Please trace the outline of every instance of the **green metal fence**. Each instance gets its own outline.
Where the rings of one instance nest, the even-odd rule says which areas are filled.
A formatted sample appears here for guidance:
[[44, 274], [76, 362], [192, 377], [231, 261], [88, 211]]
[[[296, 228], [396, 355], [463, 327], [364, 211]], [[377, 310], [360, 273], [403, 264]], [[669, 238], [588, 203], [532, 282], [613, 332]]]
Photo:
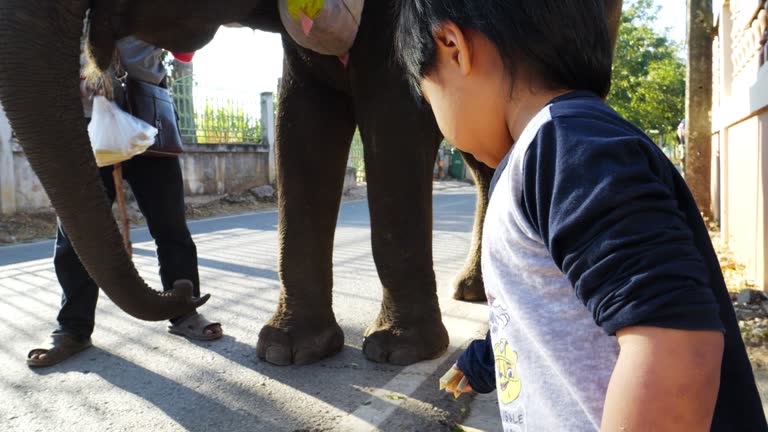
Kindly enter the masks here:
[[359, 130], [356, 130], [355, 134], [354, 134], [350, 150], [349, 157], [348, 166], [354, 167], [357, 171], [357, 175], [358, 181], [365, 182], [365, 166], [363, 145]]
[[205, 144], [253, 144], [261, 142], [261, 125], [260, 118], [256, 114], [259, 110], [259, 100], [257, 96], [251, 99], [241, 99], [220, 95], [205, 94], [202, 89], [198, 88], [191, 74], [174, 80], [171, 85], [171, 89], [176, 105], [180, 131], [183, 141], [188, 143]]

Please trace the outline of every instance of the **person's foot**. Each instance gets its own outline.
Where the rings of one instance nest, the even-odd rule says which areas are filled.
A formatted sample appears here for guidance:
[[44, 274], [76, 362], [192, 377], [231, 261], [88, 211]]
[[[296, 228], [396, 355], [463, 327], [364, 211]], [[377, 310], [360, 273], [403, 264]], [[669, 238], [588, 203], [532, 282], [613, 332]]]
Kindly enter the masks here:
[[223, 330], [221, 324], [217, 322], [212, 322], [208, 320], [201, 314], [196, 312], [180, 319], [168, 327], [168, 331], [173, 334], [185, 337], [189, 339], [204, 341], [210, 341], [218, 339], [223, 336]]
[[36, 348], [29, 352], [26, 361], [29, 367], [37, 368], [38, 367], [47, 367], [55, 365], [92, 346], [90, 337], [82, 339], [66, 333], [53, 333], [47, 348]]

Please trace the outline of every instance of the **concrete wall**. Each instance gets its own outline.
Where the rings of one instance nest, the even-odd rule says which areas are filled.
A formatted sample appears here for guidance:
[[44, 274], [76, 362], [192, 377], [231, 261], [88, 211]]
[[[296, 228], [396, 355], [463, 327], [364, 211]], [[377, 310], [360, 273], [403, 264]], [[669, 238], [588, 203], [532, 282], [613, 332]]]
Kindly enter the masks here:
[[738, 260], [746, 265], [748, 275], [761, 289], [768, 290], [768, 245], [766, 241], [768, 206], [766, 195], [768, 188], [768, 156], [766, 150], [768, 143], [768, 69], [758, 35], [765, 34], [767, 21], [761, 2], [741, 0], [723, 3], [719, 12], [718, 31], [714, 53], [715, 81], [713, 85], [713, 175], [713, 196], [713, 200], [717, 198], [722, 237]]
[[[274, 157], [274, 109], [272, 93], [263, 93], [261, 97], [262, 101], [262, 119], [268, 120], [262, 124], [262, 144], [252, 145], [235, 144], [231, 145], [197, 145], [189, 144], [185, 146], [186, 153], [181, 157], [181, 162], [187, 195], [215, 195], [240, 192], [257, 186], [274, 183], [275, 172]], [[13, 141], [11, 129], [3, 110], [0, 105], [0, 213], [10, 214], [19, 211], [27, 211], [49, 207], [50, 203], [45, 192], [18, 144]]]
[[18, 144], [14, 144], [13, 159], [13, 165], [15, 177], [15, 206], [18, 211], [33, 210], [50, 207], [50, 202], [37, 176], [32, 169], [27, 159]]
[[[182, 171], [185, 183], [185, 190], [188, 196], [201, 195], [214, 195], [240, 192], [261, 185], [269, 184], [269, 146], [260, 145], [185, 145], [185, 154], [181, 157]], [[38, 179], [20, 148], [14, 144], [13, 157], [15, 209], [19, 211], [26, 211], [50, 207], [50, 202]]]
[[258, 186], [269, 184], [269, 145], [187, 145], [181, 160], [187, 195], [215, 195], [227, 193], [237, 193]]

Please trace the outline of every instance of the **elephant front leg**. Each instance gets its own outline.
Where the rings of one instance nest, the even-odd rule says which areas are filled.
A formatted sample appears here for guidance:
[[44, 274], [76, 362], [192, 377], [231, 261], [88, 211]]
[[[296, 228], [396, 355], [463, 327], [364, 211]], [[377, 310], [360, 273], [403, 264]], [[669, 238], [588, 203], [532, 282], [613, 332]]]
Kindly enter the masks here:
[[353, 92], [355, 99], [355, 112], [363, 140], [371, 222], [373, 256], [383, 288], [383, 300], [379, 314], [374, 323], [366, 330], [363, 351], [366, 357], [372, 361], [403, 365], [438, 357], [446, 350], [449, 340], [447, 332], [443, 324], [438, 300], [432, 253], [432, 171], [441, 137], [433, 118], [428, 110], [419, 109], [400, 74], [385, 63], [386, 59], [383, 55], [380, 64], [375, 63], [379, 58], [368, 59], [374, 64], [352, 65], [353, 71], [360, 81], [353, 80]]
[[454, 280], [454, 299], [473, 302], [486, 300], [485, 292], [481, 269], [481, 251], [483, 226], [489, 198], [489, 188], [494, 173], [493, 169], [478, 161], [470, 154], [462, 152], [463, 157], [474, 177], [477, 188], [477, 198], [472, 241], [469, 253], [463, 269], [458, 274]]
[[[380, 312], [375, 322], [367, 329], [363, 346], [365, 356], [372, 361], [404, 365], [439, 357], [448, 346], [448, 334], [443, 324], [437, 294], [432, 255], [432, 170], [440, 137], [436, 134], [425, 133], [433, 125], [426, 117], [422, 123], [389, 117], [389, 121], [380, 123], [374, 128], [364, 127], [365, 119], [360, 120], [366, 154], [366, 170], [371, 218], [373, 256], [383, 288], [383, 298]], [[375, 116], [382, 119], [388, 118], [385, 112]], [[389, 124], [399, 124], [398, 128], [382, 127]]]
[[[349, 147], [354, 130], [353, 116], [346, 96], [318, 85], [302, 85], [310, 79], [297, 79], [290, 68], [290, 61], [287, 65], [281, 91], [277, 129], [278, 202], [279, 220], [279, 273], [281, 284], [281, 292], [277, 311], [260, 332], [257, 348], [258, 358], [276, 365], [302, 365], [312, 363], [338, 353], [344, 345], [344, 335], [335, 318], [332, 308], [332, 253], [334, 233], [341, 197]], [[286, 51], [286, 59], [294, 58], [291, 51]]]

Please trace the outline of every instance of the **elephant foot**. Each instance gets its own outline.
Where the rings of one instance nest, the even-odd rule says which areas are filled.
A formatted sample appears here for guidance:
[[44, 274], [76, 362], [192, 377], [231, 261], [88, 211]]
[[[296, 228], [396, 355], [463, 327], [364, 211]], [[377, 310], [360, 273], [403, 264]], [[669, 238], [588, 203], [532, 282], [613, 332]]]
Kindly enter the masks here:
[[453, 283], [454, 289], [454, 293], [453, 298], [456, 300], [470, 302], [483, 302], [487, 301], [483, 280], [481, 275], [479, 272], [472, 270], [464, 270], [455, 279]]
[[274, 365], [280, 366], [297, 365], [306, 365], [317, 362], [340, 352], [344, 344], [344, 335], [342, 330], [333, 318], [323, 321], [306, 317], [302, 318], [292, 316], [291, 318], [280, 317], [276, 315], [260, 331], [257, 347], [257, 354], [258, 358]]
[[369, 360], [380, 363], [389, 363], [395, 365], [409, 365], [417, 362], [436, 358], [443, 354], [449, 345], [449, 337], [447, 331], [442, 322], [440, 311], [436, 300], [432, 312], [426, 312], [422, 304], [415, 303], [408, 305], [411, 311], [402, 311], [387, 307], [383, 307], [376, 322], [367, 329], [363, 346], [363, 353]]

